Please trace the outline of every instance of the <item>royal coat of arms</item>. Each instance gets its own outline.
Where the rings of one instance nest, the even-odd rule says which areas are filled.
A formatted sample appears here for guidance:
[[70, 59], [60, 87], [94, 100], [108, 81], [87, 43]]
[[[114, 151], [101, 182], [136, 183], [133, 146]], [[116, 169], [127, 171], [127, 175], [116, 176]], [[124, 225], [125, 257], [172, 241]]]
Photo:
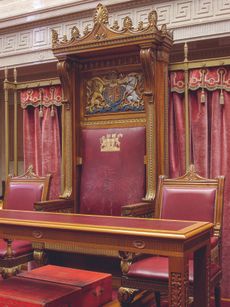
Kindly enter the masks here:
[[86, 87], [87, 97], [86, 110], [86, 114], [90, 115], [91, 114], [114, 112], [137, 111], [144, 111], [144, 103], [142, 94], [143, 92], [143, 76], [139, 73], [119, 74], [112, 72], [111, 74], [103, 76], [98, 77], [94, 77], [88, 80]]

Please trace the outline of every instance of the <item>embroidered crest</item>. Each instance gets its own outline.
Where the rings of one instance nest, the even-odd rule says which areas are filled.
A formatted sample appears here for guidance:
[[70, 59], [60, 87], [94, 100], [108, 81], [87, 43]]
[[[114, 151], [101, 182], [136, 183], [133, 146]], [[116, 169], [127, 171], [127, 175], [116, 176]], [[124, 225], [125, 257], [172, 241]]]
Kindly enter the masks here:
[[123, 136], [123, 134], [119, 133], [118, 134], [114, 133], [115, 134], [107, 134], [106, 136], [102, 136], [100, 139], [100, 148], [101, 152], [115, 152], [120, 151], [120, 140]]

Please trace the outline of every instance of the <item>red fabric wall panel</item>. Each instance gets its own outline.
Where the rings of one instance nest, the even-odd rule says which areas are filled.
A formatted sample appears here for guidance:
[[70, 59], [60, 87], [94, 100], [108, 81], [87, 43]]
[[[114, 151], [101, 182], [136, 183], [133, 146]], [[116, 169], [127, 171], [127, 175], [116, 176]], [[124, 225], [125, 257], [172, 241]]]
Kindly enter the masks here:
[[[80, 202], [80, 212], [90, 214], [117, 215], [121, 215], [121, 206], [138, 202], [144, 197], [145, 191], [145, 168], [144, 164], [145, 146], [145, 127], [135, 127], [133, 128], [95, 129], [84, 129], [82, 132], [82, 153], [83, 161], [81, 181]], [[116, 148], [111, 150], [111, 147]]]

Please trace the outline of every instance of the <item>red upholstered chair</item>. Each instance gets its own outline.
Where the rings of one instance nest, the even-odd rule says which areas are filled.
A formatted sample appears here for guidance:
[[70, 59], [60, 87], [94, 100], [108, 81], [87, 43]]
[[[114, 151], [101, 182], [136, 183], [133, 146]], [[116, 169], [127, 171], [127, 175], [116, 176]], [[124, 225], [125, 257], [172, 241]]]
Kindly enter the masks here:
[[[33, 171], [32, 165], [30, 166], [25, 174], [16, 177], [8, 176], [6, 184], [3, 205], [3, 209], [18, 210], [34, 210], [34, 202], [46, 200], [48, 196], [50, 179], [50, 175], [42, 177], [37, 176]], [[11, 241], [15, 238], [7, 238], [4, 240], [0, 240], [0, 265], [2, 272], [3, 277], [6, 277], [15, 273], [18, 271], [20, 265], [25, 263], [33, 259], [33, 251], [31, 243], [27, 241], [23, 241], [19, 240]]]
[[[221, 265], [221, 240], [222, 218], [223, 201], [224, 179], [223, 175], [214, 179], [207, 179], [199, 176], [196, 172], [192, 164], [184, 176], [174, 179], [168, 179], [164, 176], [160, 176], [156, 202], [156, 218], [166, 219], [208, 221], [214, 223], [214, 232], [211, 238], [211, 285], [215, 290], [215, 300], [216, 306], [220, 306], [220, 284], [222, 272]], [[157, 306], [160, 306], [160, 293], [167, 293], [169, 276], [168, 271], [168, 257], [150, 256], [138, 260], [130, 265], [128, 271], [122, 276], [122, 287], [146, 289], [155, 291]], [[193, 255], [191, 255], [189, 261], [189, 277], [191, 292], [193, 284]]]

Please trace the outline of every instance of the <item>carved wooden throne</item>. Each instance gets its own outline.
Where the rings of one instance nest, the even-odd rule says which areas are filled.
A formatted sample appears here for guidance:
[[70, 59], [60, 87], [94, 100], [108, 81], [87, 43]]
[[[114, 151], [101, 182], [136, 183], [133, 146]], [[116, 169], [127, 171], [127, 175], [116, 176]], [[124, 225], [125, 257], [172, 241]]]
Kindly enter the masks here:
[[119, 26], [117, 22], [110, 26], [108, 10], [102, 5], [98, 4], [94, 17], [93, 29], [86, 28], [83, 35], [75, 25], [72, 29], [70, 39], [65, 35], [61, 40], [56, 31], [52, 29], [52, 45], [54, 54], [58, 60], [58, 69], [64, 90], [64, 108], [63, 117], [65, 122], [63, 145], [65, 149], [64, 164], [64, 197], [68, 197], [74, 201], [75, 212], [91, 214], [148, 216], [153, 215], [154, 201], [158, 175], [162, 173], [168, 173], [167, 132], [167, 69], [170, 49], [172, 45], [172, 37], [164, 25], [158, 30], [157, 23], [157, 16], [155, 11], [150, 12], [146, 25], [141, 20], [136, 29], [129, 17], [124, 18], [123, 25]]

